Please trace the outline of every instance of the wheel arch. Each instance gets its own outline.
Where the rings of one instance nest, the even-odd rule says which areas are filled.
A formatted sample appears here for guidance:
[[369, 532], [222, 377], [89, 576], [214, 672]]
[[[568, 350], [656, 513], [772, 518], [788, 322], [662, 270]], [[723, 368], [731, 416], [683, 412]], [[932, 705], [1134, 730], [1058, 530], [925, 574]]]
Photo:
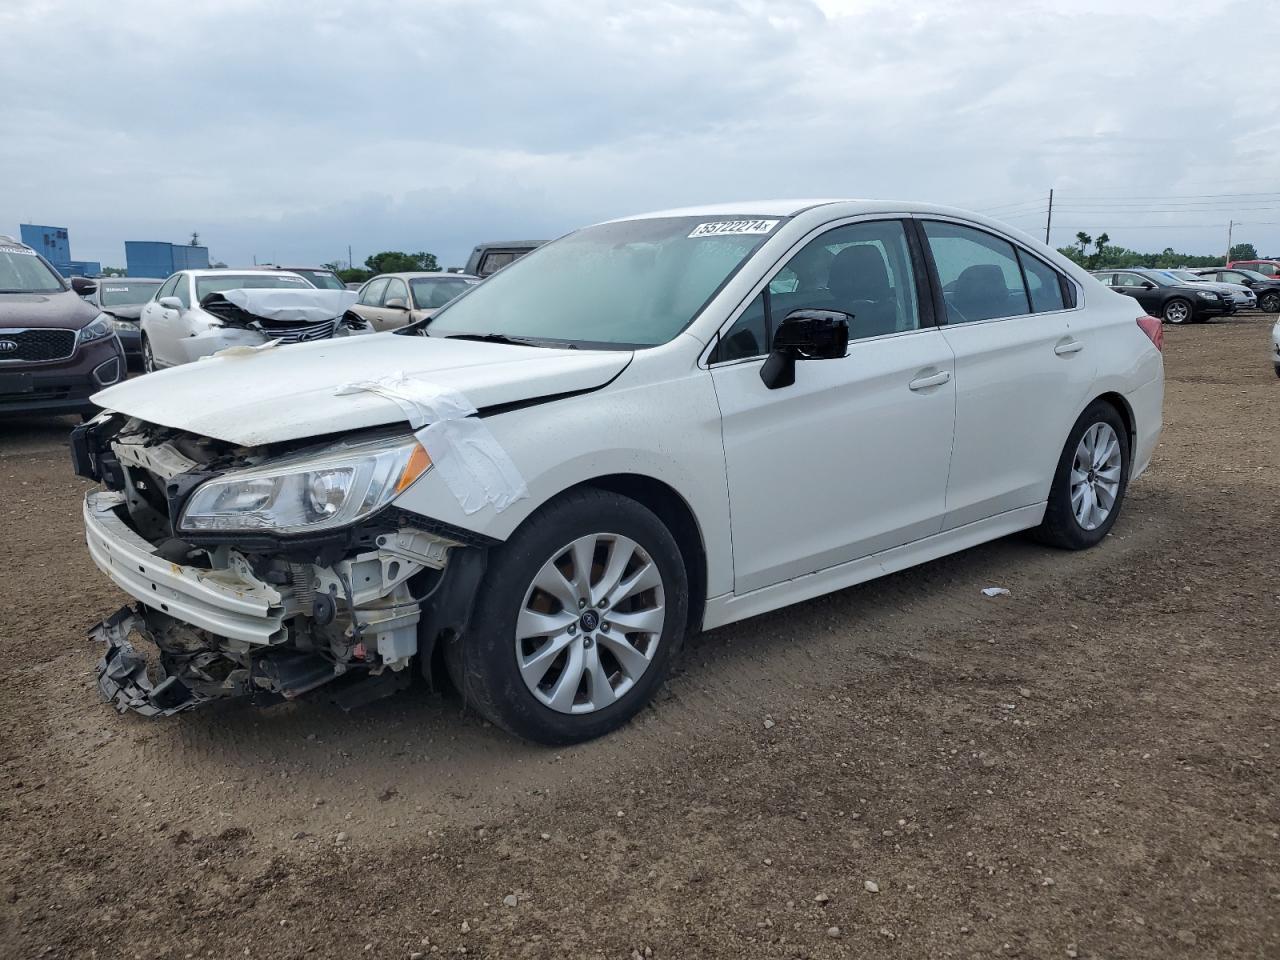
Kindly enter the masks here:
[[673, 487], [661, 480], [642, 474], [617, 473], [604, 475], [582, 481], [562, 492], [561, 496], [581, 489], [597, 489], [613, 492], [637, 501], [653, 512], [671, 532], [681, 552], [689, 584], [689, 625], [693, 632], [701, 630], [706, 601], [708, 576], [707, 553], [701, 528], [690, 505]]
[[1117, 410], [1125, 424], [1128, 435], [1129, 445], [1132, 451], [1137, 438], [1137, 431], [1136, 418], [1132, 407], [1123, 395], [1114, 391], [1109, 391], [1098, 395], [1081, 409], [1081, 413], [1095, 402], [1106, 402]]

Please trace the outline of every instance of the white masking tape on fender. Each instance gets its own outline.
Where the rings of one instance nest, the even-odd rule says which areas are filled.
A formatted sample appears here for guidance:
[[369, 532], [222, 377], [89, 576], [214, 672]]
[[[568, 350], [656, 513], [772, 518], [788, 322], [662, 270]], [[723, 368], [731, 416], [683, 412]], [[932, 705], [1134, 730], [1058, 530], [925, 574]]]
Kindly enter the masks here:
[[348, 383], [337, 387], [338, 396], [370, 392], [395, 402], [407, 418], [434, 465], [466, 514], [473, 514], [490, 503], [498, 513], [528, 495], [526, 484], [510, 457], [493, 436], [487, 425], [476, 416], [477, 410], [463, 394], [425, 381], [407, 378], [401, 372], [374, 380]]

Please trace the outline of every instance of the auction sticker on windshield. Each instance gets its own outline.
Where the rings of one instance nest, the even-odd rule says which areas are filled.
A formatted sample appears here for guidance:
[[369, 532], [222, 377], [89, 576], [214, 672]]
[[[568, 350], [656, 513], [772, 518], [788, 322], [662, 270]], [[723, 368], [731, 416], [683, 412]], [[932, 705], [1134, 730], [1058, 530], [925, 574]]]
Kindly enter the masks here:
[[780, 222], [775, 219], [751, 219], [710, 222], [697, 225], [687, 237], [691, 238], [726, 235], [751, 235], [768, 234]]

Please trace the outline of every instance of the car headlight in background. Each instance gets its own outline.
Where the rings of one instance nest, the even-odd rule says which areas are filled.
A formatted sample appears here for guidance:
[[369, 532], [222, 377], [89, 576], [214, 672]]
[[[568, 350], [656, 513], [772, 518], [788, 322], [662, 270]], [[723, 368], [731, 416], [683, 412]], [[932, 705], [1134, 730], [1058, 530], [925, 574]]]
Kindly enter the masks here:
[[1197, 291], [1198, 296], [1205, 299], [1212, 300], [1218, 299], [1218, 294], [1213, 291]]
[[400, 437], [393, 440], [345, 446], [302, 457], [276, 461], [256, 468], [229, 473], [201, 485], [191, 497], [178, 524], [183, 531], [268, 531], [285, 534], [330, 530], [360, 521], [383, 507], [430, 469], [431, 461], [422, 445], [413, 437]]
[[78, 332], [78, 342], [81, 344], [93, 342], [114, 335], [114, 329], [111, 318], [106, 313], [99, 313], [97, 317]]
[[113, 329], [118, 332], [138, 332], [141, 326], [136, 322], [112, 317], [111, 322]]

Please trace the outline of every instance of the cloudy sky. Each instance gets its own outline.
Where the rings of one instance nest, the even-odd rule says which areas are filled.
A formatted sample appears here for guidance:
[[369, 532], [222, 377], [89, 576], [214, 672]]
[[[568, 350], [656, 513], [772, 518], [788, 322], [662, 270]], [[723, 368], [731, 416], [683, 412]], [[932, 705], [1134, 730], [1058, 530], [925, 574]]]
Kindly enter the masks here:
[[769, 0], [606, 2], [602, 0], [221, 0], [201, 5], [149, 0], [3, 0], [0, 17], [0, 234], [30, 221], [70, 227], [73, 257], [122, 264], [124, 239], [183, 240], [197, 229], [214, 256], [235, 265], [258, 259], [310, 264], [391, 249], [434, 251], [446, 265], [459, 264], [478, 240], [552, 237], [583, 223], [655, 208], [758, 197], [842, 196], [920, 199], [1009, 214], [1009, 222], [1042, 235], [1044, 196], [1056, 189], [1053, 242], [1064, 245], [1080, 229], [1138, 249], [1225, 250], [1228, 220], [1265, 254], [1280, 254], [1280, 16], [1265, 0], [1127, 0]]

